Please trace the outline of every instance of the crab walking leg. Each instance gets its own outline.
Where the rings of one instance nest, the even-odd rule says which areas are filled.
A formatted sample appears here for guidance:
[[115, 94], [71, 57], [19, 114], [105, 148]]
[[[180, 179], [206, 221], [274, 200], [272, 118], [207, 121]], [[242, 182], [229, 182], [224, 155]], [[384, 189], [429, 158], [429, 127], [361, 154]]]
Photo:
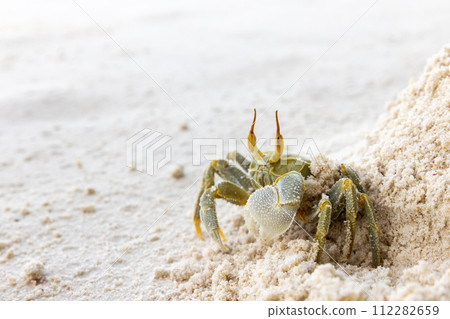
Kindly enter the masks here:
[[210, 236], [219, 246], [222, 250], [226, 251], [227, 249], [222, 242], [225, 238], [225, 237], [219, 226], [216, 212], [215, 199], [220, 198], [224, 199], [234, 204], [241, 205], [246, 205], [249, 195], [245, 190], [229, 181], [222, 181], [217, 186], [213, 186], [205, 190], [200, 199], [200, 218], [203, 225]]
[[[247, 201], [249, 194], [247, 191], [258, 186], [243, 172], [236, 167], [223, 160], [219, 160], [215, 161], [212, 161], [205, 171], [202, 180], [202, 185], [200, 189], [195, 202], [193, 219], [197, 236], [201, 240], [203, 240], [201, 229], [202, 217], [202, 201], [204, 206], [209, 203], [202, 196], [207, 192], [213, 194], [212, 201], [215, 198], [222, 198], [232, 203], [239, 205], [245, 205]], [[216, 186], [214, 186], [215, 180], [214, 180], [216, 174], [225, 179]], [[215, 207], [214, 205], [213, 214], [215, 217]], [[207, 228], [209, 234], [211, 230]], [[219, 245], [222, 245], [221, 240]]]
[[355, 185], [359, 193], [360, 203], [365, 209], [366, 214], [367, 222], [369, 226], [369, 233], [370, 241], [372, 252], [372, 265], [374, 268], [378, 267], [381, 263], [380, 251], [379, 246], [379, 239], [378, 228], [375, 215], [375, 211], [369, 198], [365, 191], [364, 187], [361, 185], [361, 181], [359, 176], [355, 170], [350, 166], [346, 164], [341, 164], [340, 167], [341, 172], [351, 179]]
[[221, 181], [216, 187], [215, 194], [216, 198], [221, 198], [226, 200], [231, 203], [238, 205], [245, 205], [249, 197], [249, 193], [247, 193], [244, 189], [233, 183], [229, 181]]
[[346, 230], [346, 241], [343, 252], [345, 258], [348, 259], [352, 253], [355, 233], [356, 222], [358, 207], [358, 199], [356, 187], [354, 183], [350, 179], [346, 179], [342, 185], [343, 189], [345, 193], [346, 207], [346, 223], [347, 221]]
[[214, 168], [211, 164], [205, 169], [202, 180], [202, 184], [197, 195], [196, 200], [194, 204], [194, 212], [193, 219], [197, 236], [200, 240], [204, 240], [202, 234], [201, 227], [200, 208], [201, 198], [205, 191], [207, 189], [213, 186], [214, 184]]
[[365, 193], [365, 191], [361, 183], [361, 180], [358, 174], [357, 173], [350, 165], [346, 164], [341, 164], [339, 168], [340, 171], [346, 176], [352, 180], [356, 187], [359, 193]]
[[352, 180], [348, 178], [342, 178], [334, 184], [330, 191], [330, 199], [333, 209], [333, 217], [336, 218], [345, 208], [346, 226], [346, 240], [343, 252], [345, 258], [348, 259], [353, 249], [353, 246], [355, 231], [356, 220], [358, 208], [358, 201], [359, 199], [356, 187]]
[[332, 208], [331, 202], [327, 199], [322, 199], [319, 203], [313, 214], [319, 217], [315, 238], [315, 242], [318, 246], [314, 260], [318, 263], [320, 260], [321, 255], [324, 248], [326, 238], [329, 228], [331, 222]]
[[227, 250], [222, 241], [225, 237], [219, 226], [216, 211], [215, 198], [222, 198], [234, 204], [241, 205], [245, 205], [248, 199], [249, 195], [244, 189], [228, 181], [222, 181], [216, 186], [212, 186], [204, 191], [200, 199], [200, 219], [207, 232], [215, 242], [219, 245], [222, 250]]
[[250, 164], [251, 162], [246, 159], [243, 155], [236, 151], [232, 151], [227, 154], [226, 158], [233, 161], [237, 163], [247, 172], [250, 166]]
[[211, 162], [210, 166], [213, 170], [218, 175], [223, 179], [231, 182], [241, 187], [247, 191], [253, 190], [262, 187], [251, 178], [245, 173], [241, 170], [235, 166], [231, 164], [226, 160], [215, 160]]
[[371, 202], [367, 194], [360, 194], [360, 200], [364, 205], [366, 213], [367, 221], [369, 228], [369, 233], [370, 241], [372, 252], [372, 267], [376, 268], [381, 265], [381, 259], [379, 246], [379, 242], [378, 227], [376, 221], [374, 210]]
[[200, 214], [200, 199], [204, 192], [204, 188], [203, 185], [202, 185], [197, 195], [194, 205], [194, 212], [193, 219], [196, 233], [199, 239], [203, 241], [204, 240], [203, 238], [200, 223], [201, 225]]
[[217, 242], [222, 250], [227, 250], [225, 246], [223, 245], [222, 240], [225, 237], [219, 227], [216, 213], [215, 200], [215, 187], [212, 187], [205, 190], [201, 197], [200, 202], [200, 218], [207, 231], [216, 243]]

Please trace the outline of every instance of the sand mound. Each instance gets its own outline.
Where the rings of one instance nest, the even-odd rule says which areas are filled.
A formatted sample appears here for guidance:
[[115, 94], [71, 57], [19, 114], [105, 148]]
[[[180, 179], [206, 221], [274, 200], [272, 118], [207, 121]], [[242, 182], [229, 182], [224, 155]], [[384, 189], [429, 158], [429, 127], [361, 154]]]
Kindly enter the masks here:
[[449, 133], [450, 125], [450, 46], [446, 46], [428, 62], [423, 75], [404, 90], [395, 101], [387, 104], [388, 112], [381, 118], [376, 129], [369, 137], [369, 146], [365, 149], [362, 164], [366, 173], [365, 178], [370, 186], [370, 193], [378, 212], [379, 225], [382, 231], [382, 237], [389, 247], [385, 252], [384, 257], [388, 265], [411, 265], [422, 259], [434, 261], [447, 259], [450, 254], [450, 195], [449, 191], [450, 137]]
[[[301, 300], [450, 299], [449, 221], [450, 215], [448, 184], [449, 151], [450, 65], [450, 46], [446, 46], [429, 61], [421, 78], [411, 83], [394, 102], [388, 103], [387, 112], [379, 121], [375, 130], [369, 137], [367, 146], [359, 152], [361, 160], [354, 164], [360, 172], [377, 211], [380, 232], [383, 266], [376, 269], [370, 268], [370, 249], [364, 217], [359, 219], [353, 255], [348, 262], [342, 261], [340, 255], [343, 243], [343, 229], [341, 223], [333, 224], [330, 231], [323, 260], [319, 265], [311, 261], [312, 245], [311, 235], [315, 233], [314, 225], [295, 224], [284, 235], [270, 242], [264, 242], [248, 233], [239, 208], [221, 203], [218, 208], [228, 212], [222, 222], [232, 252], [224, 254], [211, 247], [203, 249], [193, 248], [164, 276], [160, 276], [161, 270], [156, 271], [155, 280], [168, 277], [179, 283], [179, 291], [170, 297], [177, 299], [210, 299], [233, 300], [257, 299], [272, 300], [292, 299]], [[313, 167], [314, 178], [307, 179], [307, 198], [319, 196], [321, 191], [329, 187], [337, 177], [331, 169], [332, 163], [326, 162]], [[332, 262], [331, 257], [340, 263]]]

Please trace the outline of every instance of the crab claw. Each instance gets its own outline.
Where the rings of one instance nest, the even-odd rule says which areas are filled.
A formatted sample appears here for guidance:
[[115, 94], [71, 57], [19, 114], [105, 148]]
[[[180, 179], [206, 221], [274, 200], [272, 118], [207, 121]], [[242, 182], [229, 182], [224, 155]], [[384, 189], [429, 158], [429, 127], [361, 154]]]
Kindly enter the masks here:
[[257, 232], [256, 226], [259, 226], [259, 232], [261, 237], [265, 240], [270, 240], [284, 233], [291, 225], [296, 215], [302, 199], [304, 190], [304, 180], [301, 174], [297, 172], [290, 172], [278, 178], [273, 185], [258, 189], [250, 196], [245, 207], [245, 211], [244, 216], [246, 225], [250, 232], [256, 236]]

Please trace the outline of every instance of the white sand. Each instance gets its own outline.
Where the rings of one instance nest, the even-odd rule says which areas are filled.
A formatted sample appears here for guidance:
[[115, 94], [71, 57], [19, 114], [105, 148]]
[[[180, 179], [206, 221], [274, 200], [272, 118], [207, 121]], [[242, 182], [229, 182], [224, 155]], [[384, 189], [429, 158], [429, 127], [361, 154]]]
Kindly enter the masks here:
[[[319, 266], [309, 261], [311, 239], [296, 225], [274, 243], [264, 244], [249, 235], [243, 223], [242, 209], [222, 202], [218, 206], [220, 221], [233, 253], [220, 255], [210, 241], [197, 241], [191, 221], [192, 202], [199, 184], [190, 187], [201, 174], [203, 167], [192, 166], [192, 137], [245, 138], [254, 106], [261, 110], [271, 105], [302, 73], [368, 6], [350, 1], [344, 5], [329, 1], [328, 5], [266, 2], [262, 5], [234, 3], [215, 6], [206, 1], [159, 4], [145, 2], [77, 1], [199, 122], [199, 128], [73, 3], [50, 0], [33, 5], [26, 1], [16, 1], [0, 13], [0, 267], [0, 299], [280, 299], [370, 299], [366, 292], [376, 299], [449, 299], [448, 227], [448, 190], [448, 152], [435, 153], [435, 140], [446, 141], [439, 124], [447, 118], [431, 116], [443, 108], [444, 98], [442, 84], [434, 88], [436, 76], [421, 79], [409, 89], [426, 87], [415, 99], [407, 93], [392, 105], [376, 129], [374, 124], [387, 100], [393, 99], [411, 77], [420, 75], [425, 61], [448, 41], [448, 2], [418, 2], [378, 3], [277, 103], [284, 137], [313, 137], [323, 155], [353, 161], [362, 173], [379, 212], [384, 268], [369, 269], [370, 255], [364, 221], [359, 222], [354, 254], [344, 268], [359, 284], [325, 258]], [[125, 140], [146, 126], [172, 136], [173, 162], [153, 177], [125, 168]], [[394, 147], [405, 144], [404, 135], [424, 138], [434, 148], [426, 151], [412, 142], [409, 151], [421, 161], [413, 164]], [[256, 132], [259, 137], [274, 137], [273, 108], [257, 122]], [[342, 238], [339, 225], [332, 227], [326, 249], [338, 262]], [[418, 236], [415, 241], [401, 235], [407, 232]], [[370, 132], [369, 147], [364, 146], [364, 136]], [[418, 194], [424, 197], [415, 203], [409, 200]], [[410, 133], [403, 119], [416, 130]], [[167, 208], [167, 213], [150, 227]], [[388, 143], [396, 152], [382, 146]], [[305, 227], [313, 235], [313, 226]]]

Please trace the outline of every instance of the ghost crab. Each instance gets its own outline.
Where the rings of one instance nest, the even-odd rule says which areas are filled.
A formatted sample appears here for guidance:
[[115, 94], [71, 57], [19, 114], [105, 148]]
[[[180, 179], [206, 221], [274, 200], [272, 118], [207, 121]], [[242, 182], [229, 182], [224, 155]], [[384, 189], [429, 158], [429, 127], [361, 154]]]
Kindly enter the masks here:
[[[260, 236], [265, 240], [270, 240], [284, 233], [291, 225], [296, 217], [301, 221], [309, 223], [317, 223], [317, 230], [315, 240], [318, 248], [315, 254], [315, 261], [319, 262], [331, 221], [341, 219], [346, 219], [346, 240], [343, 253], [346, 260], [350, 257], [353, 247], [357, 214], [360, 207], [364, 207], [369, 228], [369, 235], [372, 252], [372, 267], [378, 267], [381, 262], [379, 247], [378, 230], [374, 210], [369, 198], [361, 184], [359, 176], [353, 168], [345, 164], [339, 165], [338, 169], [342, 177], [329, 190], [327, 196], [322, 196], [321, 200], [311, 207], [301, 207], [305, 185], [304, 180], [311, 175], [310, 168], [310, 160], [296, 155], [283, 155], [284, 145], [276, 110], [276, 134], [275, 151], [261, 152], [256, 145], [256, 136], [254, 132], [256, 117], [256, 110], [254, 110], [254, 116], [248, 137], [248, 147], [252, 155], [252, 160], [248, 161], [244, 156], [235, 151], [228, 153], [227, 160], [221, 159], [212, 161], [206, 169], [203, 176], [202, 184], [195, 203], [193, 218], [197, 235], [202, 240], [201, 222], [211, 237], [219, 246], [224, 251], [228, 250], [223, 243], [224, 236], [218, 224], [215, 203], [216, 198], [220, 198], [237, 205], [245, 206], [244, 217], [247, 228], [253, 235], [257, 236], [257, 226]], [[215, 174], [223, 179], [215, 185]], [[241, 168], [236, 167], [232, 162], [237, 163]]]

